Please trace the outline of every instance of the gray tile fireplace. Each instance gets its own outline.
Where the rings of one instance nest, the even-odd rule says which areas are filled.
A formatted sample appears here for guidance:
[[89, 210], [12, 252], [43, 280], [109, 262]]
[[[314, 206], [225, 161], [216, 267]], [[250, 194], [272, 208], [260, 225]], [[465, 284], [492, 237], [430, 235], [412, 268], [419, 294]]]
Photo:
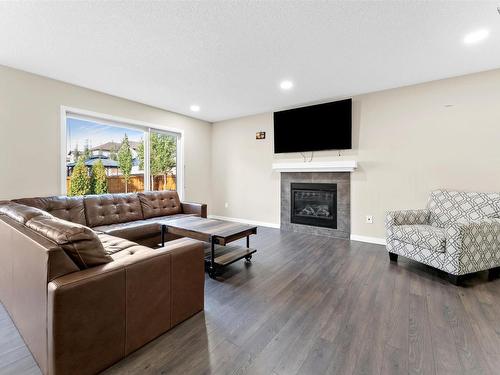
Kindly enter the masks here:
[[292, 231], [349, 239], [350, 235], [350, 172], [281, 172], [281, 230]]

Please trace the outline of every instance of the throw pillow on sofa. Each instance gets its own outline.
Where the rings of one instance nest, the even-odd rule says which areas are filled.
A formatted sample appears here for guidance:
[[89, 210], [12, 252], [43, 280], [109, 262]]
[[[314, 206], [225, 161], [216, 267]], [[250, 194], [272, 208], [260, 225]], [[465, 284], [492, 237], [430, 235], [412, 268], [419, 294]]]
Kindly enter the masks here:
[[86, 226], [70, 222], [50, 216], [37, 216], [27, 222], [26, 226], [58, 244], [70, 257], [80, 269], [84, 269], [111, 262], [113, 260], [105, 251], [103, 246], [96, 233]]

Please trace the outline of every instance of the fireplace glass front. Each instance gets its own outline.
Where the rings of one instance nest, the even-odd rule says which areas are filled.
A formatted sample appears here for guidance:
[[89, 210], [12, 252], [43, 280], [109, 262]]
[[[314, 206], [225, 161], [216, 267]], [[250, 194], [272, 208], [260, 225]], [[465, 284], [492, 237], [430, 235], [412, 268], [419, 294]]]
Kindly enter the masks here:
[[292, 223], [337, 229], [337, 185], [324, 183], [291, 183], [291, 221]]

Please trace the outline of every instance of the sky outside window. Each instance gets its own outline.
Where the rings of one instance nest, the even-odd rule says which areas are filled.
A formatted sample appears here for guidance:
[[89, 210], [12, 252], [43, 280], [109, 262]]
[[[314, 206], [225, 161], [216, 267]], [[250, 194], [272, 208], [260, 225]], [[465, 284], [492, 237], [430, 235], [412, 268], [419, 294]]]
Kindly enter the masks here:
[[121, 143], [126, 133], [130, 141], [139, 142], [143, 140], [144, 133], [133, 129], [105, 125], [95, 122], [71, 118], [67, 118], [67, 154], [78, 146], [78, 151], [83, 151], [87, 142], [90, 149], [108, 142], [112, 142]]

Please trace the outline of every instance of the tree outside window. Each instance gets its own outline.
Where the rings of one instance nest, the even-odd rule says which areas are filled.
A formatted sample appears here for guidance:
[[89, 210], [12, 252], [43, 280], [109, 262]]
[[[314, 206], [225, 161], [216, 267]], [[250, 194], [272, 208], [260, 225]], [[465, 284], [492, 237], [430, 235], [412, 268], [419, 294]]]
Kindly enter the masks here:
[[128, 191], [128, 182], [129, 182], [132, 169], [133, 159], [127, 134], [125, 135], [120, 148], [118, 152], [118, 167], [122, 174], [125, 181], [125, 193], [129, 192]]
[[[150, 166], [151, 186], [152, 190], [155, 190], [155, 182], [158, 176], [162, 179], [161, 184], [158, 184], [158, 190], [166, 190], [168, 187], [168, 177], [175, 178], [174, 173], [176, 166], [177, 144], [177, 138], [168, 135], [152, 132], [150, 138]], [[139, 168], [144, 168], [144, 143], [142, 142], [137, 149], [139, 161]]]
[[[66, 183], [66, 190], [69, 195], [116, 193], [144, 191], [145, 187], [156, 190], [176, 189], [177, 136], [153, 131], [148, 128], [129, 127], [125, 124], [104, 124], [95, 119], [67, 116], [66, 121], [66, 155], [65, 159]], [[150, 155], [149, 170], [144, 170], [144, 151], [145, 143], [150, 145]], [[149, 181], [145, 180], [148, 175]]]

